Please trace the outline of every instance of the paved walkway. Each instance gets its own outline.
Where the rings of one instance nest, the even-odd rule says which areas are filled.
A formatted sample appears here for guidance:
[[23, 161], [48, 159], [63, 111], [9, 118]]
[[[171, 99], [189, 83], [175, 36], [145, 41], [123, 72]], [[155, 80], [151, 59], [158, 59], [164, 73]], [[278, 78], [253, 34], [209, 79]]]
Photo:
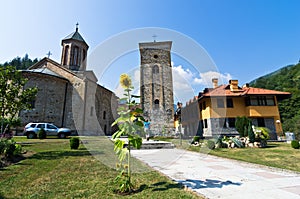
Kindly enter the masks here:
[[273, 168], [221, 158], [209, 155], [193, 152], [177, 149], [153, 149], [151, 150], [132, 150], [132, 155], [141, 160], [153, 168], [168, 176], [174, 180], [183, 184], [200, 194], [211, 199], [219, 198], [224, 199], [248, 199], [295, 199], [300, 198], [300, 174]]

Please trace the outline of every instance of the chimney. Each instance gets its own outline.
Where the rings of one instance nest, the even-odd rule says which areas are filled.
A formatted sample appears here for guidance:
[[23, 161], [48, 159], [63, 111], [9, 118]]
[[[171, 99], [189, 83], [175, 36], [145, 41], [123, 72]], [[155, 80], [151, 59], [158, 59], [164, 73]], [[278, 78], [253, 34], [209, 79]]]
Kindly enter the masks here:
[[245, 83], [247, 84], [243, 85], [243, 88], [249, 88], [249, 83]]
[[213, 87], [213, 88], [217, 88], [218, 86], [218, 78], [214, 78], [212, 79]]
[[229, 80], [230, 88], [230, 89], [232, 92], [239, 91], [238, 86], [238, 80]]

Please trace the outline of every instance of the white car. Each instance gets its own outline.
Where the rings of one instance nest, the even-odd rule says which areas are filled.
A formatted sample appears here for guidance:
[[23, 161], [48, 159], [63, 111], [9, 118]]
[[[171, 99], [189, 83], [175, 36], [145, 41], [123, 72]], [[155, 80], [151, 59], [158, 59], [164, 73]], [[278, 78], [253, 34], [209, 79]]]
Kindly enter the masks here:
[[24, 135], [26, 135], [28, 139], [32, 139], [37, 137], [38, 132], [40, 129], [44, 129], [48, 137], [49, 136], [57, 136], [60, 138], [65, 138], [71, 134], [71, 130], [67, 128], [59, 128], [54, 125], [55, 124], [45, 123], [29, 123], [25, 126], [24, 131]]

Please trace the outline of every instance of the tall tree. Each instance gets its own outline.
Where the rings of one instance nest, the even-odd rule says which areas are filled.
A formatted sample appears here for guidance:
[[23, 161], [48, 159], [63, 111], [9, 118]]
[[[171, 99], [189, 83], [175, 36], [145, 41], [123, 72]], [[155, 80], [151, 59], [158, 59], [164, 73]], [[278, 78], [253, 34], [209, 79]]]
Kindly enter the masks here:
[[37, 92], [37, 88], [30, 88], [24, 89], [24, 85], [26, 84], [27, 80], [22, 75], [21, 71], [17, 70], [16, 67], [10, 66], [0, 67], [0, 109], [1, 131], [2, 135], [9, 127], [18, 117], [19, 111], [29, 109], [31, 108], [31, 103], [35, 97]]
[[38, 59], [36, 58], [33, 60], [30, 59], [28, 55], [29, 54], [25, 54], [25, 56], [23, 58], [19, 57], [17, 57], [12, 60], [8, 62], [3, 63], [5, 64], [0, 64], [0, 66], [13, 66], [17, 68], [15, 69], [22, 70], [26, 69], [28, 68], [34, 64], [38, 62]]

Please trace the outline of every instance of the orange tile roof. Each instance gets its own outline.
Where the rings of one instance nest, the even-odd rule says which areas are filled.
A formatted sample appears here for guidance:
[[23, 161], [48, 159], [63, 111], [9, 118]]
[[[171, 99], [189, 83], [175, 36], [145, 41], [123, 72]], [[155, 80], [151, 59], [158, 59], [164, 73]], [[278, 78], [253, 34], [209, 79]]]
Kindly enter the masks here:
[[275, 95], [282, 98], [287, 98], [292, 94], [288, 92], [283, 92], [274, 90], [262, 89], [263, 88], [246, 87], [240, 88], [239, 86], [238, 90], [234, 91], [231, 91], [230, 89], [230, 85], [221, 85], [216, 88], [212, 89], [213, 88], [205, 89], [201, 94], [200, 92], [199, 97], [210, 97], [225, 96], [236, 97], [240, 96], [259, 95]]

